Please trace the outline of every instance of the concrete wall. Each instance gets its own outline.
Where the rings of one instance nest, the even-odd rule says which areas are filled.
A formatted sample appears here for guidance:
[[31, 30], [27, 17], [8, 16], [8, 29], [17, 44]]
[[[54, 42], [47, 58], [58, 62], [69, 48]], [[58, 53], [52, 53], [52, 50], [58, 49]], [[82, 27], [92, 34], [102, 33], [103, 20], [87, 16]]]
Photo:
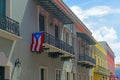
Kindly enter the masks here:
[[3, 66], [5, 69], [5, 77], [3, 78], [8, 79], [10, 79], [10, 64], [8, 62], [11, 55], [11, 50], [13, 45], [13, 41], [2, 37], [0, 37], [0, 66]]
[[11, 47], [13, 43], [14, 42], [10, 40], [5, 38], [0, 37], [0, 52], [3, 52], [8, 59], [10, 53]]

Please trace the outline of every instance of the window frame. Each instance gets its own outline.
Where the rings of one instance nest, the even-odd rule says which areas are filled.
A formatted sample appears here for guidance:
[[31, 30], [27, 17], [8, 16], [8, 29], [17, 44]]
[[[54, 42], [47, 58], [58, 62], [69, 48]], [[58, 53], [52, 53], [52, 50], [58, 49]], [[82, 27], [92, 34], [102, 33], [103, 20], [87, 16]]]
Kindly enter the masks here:
[[58, 70], [59, 72], [60, 70], [60, 74], [58, 75], [60, 75], [58, 80], [61, 80], [61, 69], [55, 69], [55, 80], [57, 80], [56, 74]]
[[48, 80], [48, 67], [46, 66], [40, 66], [39, 69], [39, 80], [41, 80], [41, 69], [45, 69], [46, 73], [46, 80]]
[[71, 76], [70, 72], [66, 72], [66, 80], [70, 80], [70, 74]]

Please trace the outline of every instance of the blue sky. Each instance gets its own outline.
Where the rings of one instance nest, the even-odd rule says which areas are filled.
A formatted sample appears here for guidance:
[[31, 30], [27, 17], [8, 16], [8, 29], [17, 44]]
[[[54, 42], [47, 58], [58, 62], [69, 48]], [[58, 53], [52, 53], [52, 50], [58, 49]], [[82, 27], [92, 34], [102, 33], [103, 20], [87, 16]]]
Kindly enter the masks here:
[[120, 63], [120, 7], [119, 3], [120, 5], [120, 0], [63, 0], [69, 7], [83, 22], [91, 31], [95, 39], [99, 41], [106, 41], [108, 43], [115, 54], [116, 58], [115, 59], [115, 63]]

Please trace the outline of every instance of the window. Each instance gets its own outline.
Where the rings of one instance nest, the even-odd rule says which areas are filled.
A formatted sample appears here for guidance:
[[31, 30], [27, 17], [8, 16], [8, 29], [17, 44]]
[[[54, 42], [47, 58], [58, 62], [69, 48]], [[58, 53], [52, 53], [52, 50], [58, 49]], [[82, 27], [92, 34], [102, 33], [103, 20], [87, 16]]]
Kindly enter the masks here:
[[78, 41], [79, 52], [79, 56], [83, 53], [82, 50], [82, 40], [83, 39], [79, 38]]
[[54, 80], [61, 80], [61, 71], [60, 70], [56, 70], [56, 79]]
[[101, 66], [100, 62], [100, 58], [98, 58], [98, 65]]
[[55, 26], [55, 38], [59, 39], [59, 30], [58, 26]]
[[81, 39], [81, 50], [80, 48], [81, 52], [81, 55], [85, 55], [85, 43], [83, 39]]
[[103, 68], [103, 66], [102, 63], [103, 64], [101, 59], [101, 65]]
[[6, 0], [0, 0], [0, 14], [1, 14], [5, 15], [6, 13]]
[[87, 80], [86, 74], [85, 76], [84, 74], [83, 80]]
[[45, 31], [45, 20], [44, 16], [40, 14], [39, 17], [39, 31]]
[[47, 69], [43, 67], [44, 68], [40, 68], [40, 80], [47, 80]]
[[74, 49], [75, 47], [75, 39], [76, 38], [72, 37], [72, 45]]
[[86, 80], [89, 80], [89, 75], [86, 75]]
[[4, 80], [4, 67], [1, 67], [0, 65], [0, 80]]
[[70, 72], [67, 72], [67, 78], [66, 76], [67, 79], [65, 80], [70, 80]]
[[69, 43], [69, 33], [66, 33], [66, 43], [70, 44]]
[[74, 72], [73, 75], [73, 80], [76, 80], [76, 77]]
[[83, 75], [79, 74], [79, 80], [82, 80], [82, 76]]
[[93, 77], [91, 75], [91, 80], [93, 80]]

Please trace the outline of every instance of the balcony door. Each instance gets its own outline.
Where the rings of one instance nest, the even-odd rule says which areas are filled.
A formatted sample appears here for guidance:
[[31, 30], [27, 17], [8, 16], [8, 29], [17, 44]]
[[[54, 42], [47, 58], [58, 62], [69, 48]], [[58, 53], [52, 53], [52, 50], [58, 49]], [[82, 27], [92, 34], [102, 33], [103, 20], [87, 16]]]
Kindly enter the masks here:
[[4, 71], [4, 67], [1, 67], [0, 65], [0, 80], [4, 80], [4, 73], [5, 75]]
[[45, 17], [43, 15], [39, 14], [39, 31], [45, 31]]
[[58, 39], [59, 39], [59, 30], [58, 26], [55, 26], [55, 38]]
[[5, 15], [6, 15], [6, 0], [0, 0], [0, 14]]

